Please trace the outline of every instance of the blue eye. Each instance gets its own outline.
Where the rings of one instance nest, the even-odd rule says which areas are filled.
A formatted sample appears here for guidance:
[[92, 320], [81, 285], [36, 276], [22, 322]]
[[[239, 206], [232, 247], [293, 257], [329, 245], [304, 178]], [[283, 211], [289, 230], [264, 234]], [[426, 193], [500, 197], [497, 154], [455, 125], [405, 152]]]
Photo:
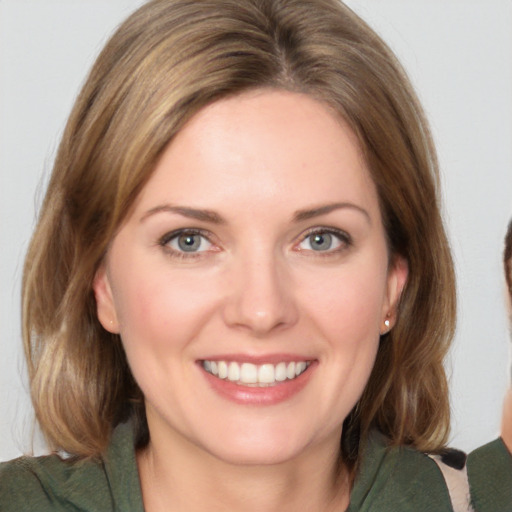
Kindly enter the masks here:
[[205, 252], [211, 249], [212, 243], [202, 234], [198, 232], [187, 230], [169, 234], [163, 237], [160, 243], [163, 246], [170, 249], [175, 252], [183, 254], [188, 253], [192, 254]]
[[327, 233], [317, 233], [309, 236], [307, 239], [312, 250], [319, 251], [323, 251], [331, 249], [333, 245], [333, 238], [331, 234]]
[[350, 245], [350, 240], [347, 234], [324, 230], [317, 230], [305, 236], [299, 245], [299, 249], [318, 252], [333, 252], [342, 247]]

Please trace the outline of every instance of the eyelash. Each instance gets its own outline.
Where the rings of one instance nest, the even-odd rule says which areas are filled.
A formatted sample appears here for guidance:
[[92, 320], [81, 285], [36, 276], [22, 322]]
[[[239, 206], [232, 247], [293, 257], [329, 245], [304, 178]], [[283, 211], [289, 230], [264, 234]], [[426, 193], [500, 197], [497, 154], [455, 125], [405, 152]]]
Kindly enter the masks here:
[[199, 236], [206, 240], [210, 244], [214, 245], [211, 240], [212, 234], [209, 232], [201, 229], [188, 228], [184, 229], [180, 229], [167, 233], [158, 240], [158, 245], [161, 246], [168, 255], [174, 258], [183, 259], [199, 258], [204, 256], [209, 251], [191, 252], [176, 250], [169, 245], [173, 240], [177, 239], [181, 236]]
[[313, 249], [297, 249], [301, 252], [306, 251], [309, 253], [314, 253], [315, 256], [324, 257], [330, 257], [335, 256], [349, 248], [353, 245], [353, 241], [350, 235], [344, 231], [330, 227], [314, 227], [307, 231], [301, 238], [297, 245], [300, 245], [310, 237], [316, 235], [331, 235], [338, 239], [340, 246], [334, 249], [330, 249], [323, 251], [316, 251]]
[[[294, 245], [298, 252], [306, 252], [321, 257], [331, 257], [339, 254], [353, 245], [353, 241], [349, 234], [344, 231], [330, 227], [315, 227], [310, 229], [302, 235], [298, 243]], [[177, 239], [181, 236], [200, 236], [210, 244], [215, 245], [211, 240], [213, 236], [211, 232], [200, 229], [187, 228], [175, 230], [164, 235], [158, 240], [158, 245], [162, 247], [169, 256], [180, 259], [187, 259], [204, 257], [209, 252], [217, 252], [217, 251], [208, 250], [196, 252], [190, 251], [191, 252], [176, 250], [169, 245], [172, 241]], [[328, 249], [324, 251], [311, 249], [304, 249], [297, 247], [309, 238], [315, 235], [330, 235], [336, 238], [341, 245], [333, 249]]]

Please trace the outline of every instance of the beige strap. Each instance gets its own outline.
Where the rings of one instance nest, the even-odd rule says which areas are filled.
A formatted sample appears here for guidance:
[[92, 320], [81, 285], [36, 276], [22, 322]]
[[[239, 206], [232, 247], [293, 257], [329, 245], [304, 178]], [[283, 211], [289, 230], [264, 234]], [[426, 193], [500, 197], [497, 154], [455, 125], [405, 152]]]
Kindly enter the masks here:
[[471, 504], [471, 499], [467, 471], [467, 467], [465, 466], [461, 469], [455, 469], [442, 462], [440, 455], [429, 455], [436, 463], [440, 469], [444, 477], [451, 501], [454, 512], [475, 512]]

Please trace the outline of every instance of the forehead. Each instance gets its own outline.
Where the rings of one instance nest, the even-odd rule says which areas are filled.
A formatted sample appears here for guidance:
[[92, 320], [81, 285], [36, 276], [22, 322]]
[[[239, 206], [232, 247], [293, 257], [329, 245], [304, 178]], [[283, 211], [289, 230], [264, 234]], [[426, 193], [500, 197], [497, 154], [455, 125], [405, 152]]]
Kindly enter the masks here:
[[247, 199], [263, 207], [270, 204], [294, 201], [298, 203], [310, 203], [351, 200], [377, 205], [376, 190], [367, 168], [356, 136], [342, 119], [326, 106], [307, 95], [275, 90], [257, 90], [213, 103], [195, 115], [168, 145], [141, 195], [141, 203], [170, 201], [188, 204], [197, 200], [201, 202], [201, 207], [216, 207], [220, 204], [245, 206]]

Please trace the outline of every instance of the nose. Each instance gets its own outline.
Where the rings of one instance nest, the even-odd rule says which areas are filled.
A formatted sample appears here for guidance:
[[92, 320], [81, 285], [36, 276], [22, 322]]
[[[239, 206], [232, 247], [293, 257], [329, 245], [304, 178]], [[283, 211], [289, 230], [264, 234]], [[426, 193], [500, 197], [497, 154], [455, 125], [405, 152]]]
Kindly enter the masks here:
[[230, 271], [228, 294], [223, 313], [225, 323], [231, 327], [244, 330], [256, 337], [263, 337], [272, 332], [290, 327], [296, 323], [298, 318], [298, 310], [294, 295], [293, 284], [285, 263], [270, 255], [263, 255], [259, 252], [246, 258], [241, 258]]

